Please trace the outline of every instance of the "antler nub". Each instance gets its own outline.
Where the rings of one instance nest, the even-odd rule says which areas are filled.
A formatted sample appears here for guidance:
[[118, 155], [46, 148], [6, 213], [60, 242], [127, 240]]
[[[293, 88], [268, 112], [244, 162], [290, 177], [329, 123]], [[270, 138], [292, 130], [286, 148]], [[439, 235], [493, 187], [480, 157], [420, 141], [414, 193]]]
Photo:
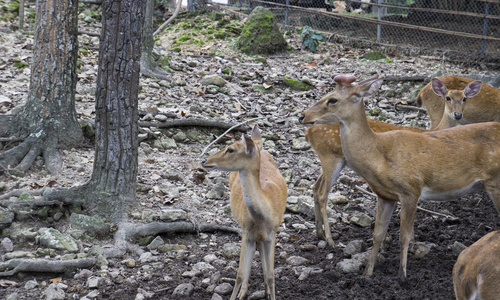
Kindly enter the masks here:
[[342, 86], [347, 86], [354, 82], [356, 79], [357, 78], [353, 75], [347, 74], [335, 74], [334, 77], [334, 81], [338, 84]]

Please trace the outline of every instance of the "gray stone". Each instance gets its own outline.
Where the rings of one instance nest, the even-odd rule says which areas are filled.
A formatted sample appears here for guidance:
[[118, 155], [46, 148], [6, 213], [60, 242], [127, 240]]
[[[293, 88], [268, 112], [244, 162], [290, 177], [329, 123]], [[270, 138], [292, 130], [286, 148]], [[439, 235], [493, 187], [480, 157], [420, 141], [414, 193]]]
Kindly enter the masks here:
[[252, 293], [248, 298], [248, 300], [252, 300], [265, 299], [266, 297], [265, 290], [260, 290]]
[[182, 220], [187, 220], [188, 216], [187, 212], [183, 210], [179, 209], [162, 209], [160, 213], [160, 220], [164, 221], [171, 222]]
[[91, 277], [89, 277], [86, 282], [86, 286], [91, 289], [95, 289], [99, 288], [100, 283], [101, 279], [101, 278], [93, 276]]
[[430, 243], [419, 242], [415, 242], [411, 248], [410, 251], [414, 253], [415, 257], [419, 258], [423, 258], [424, 257], [429, 253], [430, 253], [431, 249], [437, 245]]
[[26, 251], [13, 251], [15, 252], [6, 253], [5, 256], [5, 260], [8, 260], [18, 258], [23, 258], [25, 257], [30, 258], [34, 258], [35, 256], [32, 252]]
[[53, 283], [47, 287], [43, 293], [46, 297], [46, 300], [64, 300], [65, 298], [65, 293], [64, 291], [59, 284]]
[[215, 269], [213, 266], [208, 263], [204, 262], [199, 262], [194, 265], [193, 266], [193, 270], [197, 270], [202, 272], [204, 273], [209, 271]]
[[13, 212], [2, 207], [0, 207], [0, 230], [6, 228], [10, 226], [13, 221], [15, 216], [14, 212]]
[[208, 254], [203, 257], [203, 260], [208, 263], [212, 263], [218, 259], [216, 255], [214, 254]]
[[4, 299], [7, 300], [19, 300], [21, 299], [19, 294], [15, 292], [16, 293], [14, 293], [7, 295], [8, 296]]
[[30, 280], [28, 281], [27, 281], [25, 285], [24, 284], [24, 288], [27, 290], [30, 290], [35, 288], [39, 286], [38, 282], [35, 280]]
[[335, 194], [331, 194], [328, 196], [328, 200], [333, 204], [344, 204], [348, 203], [348, 198], [345, 196], [340, 194], [334, 193]]
[[208, 75], [203, 77], [201, 83], [204, 85], [215, 85], [221, 87], [225, 86], [226, 82], [227, 81], [220, 76], [218, 75]]
[[467, 248], [467, 246], [462, 243], [455, 241], [453, 245], [452, 246], [452, 250], [455, 255], [459, 255], [461, 252]]
[[160, 139], [161, 148], [168, 149], [176, 149], [177, 147], [177, 145], [174, 139], [170, 138], [164, 138]]
[[189, 283], [185, 283], [178, 285], [174, 290], [172, 295], [175, 297], [182, 298], [189, 297], [192, 293], [194, 289], [194, 288], [193, 284]]
[[185, 250], [187, 249], [186, 245], [172, 244], [164, 244], [166, 245], [162, 245], [157, 248], [158, 251], [166, 253], [167, 252], [183, 250]]
[[292, 256], [286, 259], [286, 263], [292, 266], [300, 266], [305, 265], [309, 263], [309, 262], [310, 261], [305, 258], [298, 256]]
[[226, 192], [226, 188], [223, 183], [218, 183], [214, 185], [213, 186], [207, 194], [207, 198], [212, 199], [220, 199], [224, 198], [225, 192]]
[[373, 218], [363, 213], [356, 213], [351, 217], [350, 222], [362, 227], [370, 227], [373, 221]]
[[300, 137], [298, 138], [293, 140], [292, 143], [292, 149], [297, 150], [307, 150], [311, 147], [309, 143], [306, 141], [305, 137]]
[[154, 262], [159, 260], [158, 257], [154, 256], [151, 252], [145, 252], [140, 256], [139, 260], [141, 263]]
[[217, 286], [216, 285], [214, 292], [221, 295], [229, 295], [232, 291], [233, 290], [233, 286], [230, 284], [226, 282], [225, 282], [221, 284]]
[[6, 237], [7, 238], [2, 239], [1, 246], [5, 252], [12, 252], [14, 250], [14, 246], [12, 240], [10, 238]]
[[110, 225], [104, 222], [100, 217], [96, 216], [89, 216], [81, 214], [72, 213], [70, 217], [70, 222], [73, 228], [78, 230], [82, 230], [86, 233], [95, 236], [105, 236], [109, 234], [110, 230]]
[[212, 296], [211, 300], [223, 300], [222, 296], [218, 295], [220, 294], [214, 293]]
[[350, 242], [349, 242], [344, 249], [344, 253], [349, 256], [351, 256], [355, 254], [360, 253], [366, 250], [366, 245], [364, 241], [362, 240], [354, 240]]
[[238, 258], [240, 255], [240, 245], [235, 243], [227, 243], [223, 245], [222, 255], [227, 258], [229, 259], [234, 258]]
[[363, 262], [359, 260], [355, 259], [345, 259], [337, 263], [336, 267], [340, 270], [345, 273], [349, 273], [358, 272], [361, 267], [363, 264]]
[[147, 248], [150, 250], [155, 250], [159, 247], [165, 244], [164, 240], [159, 236], [157, 236], [152, 242], [148, 244]]
[[62, 250], [66, 250], [73, 253], [78, 252], [78, 245], [75, 240], [71, 237], [63, 234], [57, 230], [53, 228], [49, 228], [42, 233], [40, 237], [40, 245], [53, 249]]

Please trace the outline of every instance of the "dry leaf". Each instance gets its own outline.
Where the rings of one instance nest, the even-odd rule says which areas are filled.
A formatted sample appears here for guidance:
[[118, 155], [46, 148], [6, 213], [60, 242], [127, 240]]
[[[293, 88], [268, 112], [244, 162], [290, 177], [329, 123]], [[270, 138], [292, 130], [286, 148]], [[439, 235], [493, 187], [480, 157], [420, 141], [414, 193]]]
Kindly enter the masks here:
[[263, 83], [263, 87], [266, 89], [269, 89], [273, 87], [273, 85], [268, 83]]
[[241, 111], [241, 105], [237, 102], [235, 103], [234, 104], [235, 108], [239, 111]]
[[56, 185], [57, 183], [57, 181], [55, 180], [50, 180], [47, 184], [48, 187], [52, 187]]
[[317, 63], [313, 62], [311, 62], [307, 64], [306, 63], [305, 68], [306, 68], [310, 69], [315, 68], [318, 66]]
[[62, 277], [56, 277], [58, 278], [49, 279], [49, 282], [52, 283], [56, 283], [61, 281], [62, 279]]
[[184, 111], [181, 111], [181, 115], [183, 118], [186, 114]]

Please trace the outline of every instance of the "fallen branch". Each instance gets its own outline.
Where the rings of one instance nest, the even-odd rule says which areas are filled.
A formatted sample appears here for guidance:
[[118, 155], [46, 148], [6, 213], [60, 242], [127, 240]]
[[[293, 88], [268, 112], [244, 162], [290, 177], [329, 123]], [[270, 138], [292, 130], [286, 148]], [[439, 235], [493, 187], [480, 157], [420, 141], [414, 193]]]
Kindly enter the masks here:
[[[195, 118], [189, 118], [187, 119], [183, 119], [167, 120], [163, 122], [140, 121], [138, 122], [139, 126], [144, 127], [150, 127], [165, 128], [187, 126], [192, 126], [213, 127], [225, 129], [229, 128], [231, 130], [235, 128], [240, 127], [243, 123], [234, 125], [234, 123], [230, 123], [222, 121], [216, 120], [211, 120]], [[248, 128], [242, 128], [239, 130], [244, 131], [248, 130]]]
[[153, 36], [159, 35], [158, 34], [162, 31], [163, 31], [166, 26], [174, 19], [176, 18], [179, 13], [181, 7], [182, 1], [183, 0], [178, 0], [177, 3], [176, 7], [171, 17], [160, 26], [153, 34]]
[[406, 76], [390, 75], [392, 76], [388, 76], [384, 77], [384, 81], [430, 81], [430, 77], [428, 76], [418, 75], [420, 76]]
[[395, 106], [395, 110], [398, 111], [402, 110], [411, 111], [416, 111], [424, 113], [427, 113], [426, 109], [419, 107], [409, 105], [405, 105], [400, 103], [396, 103]]
[[233, 129], [240, 126], [245, 124], [251, 121], [259, 119], [261, 119], [264, 117], [256, 117], [258, 118], [253, 118], [240, 123], [235, 125], [230, 128], [216, 139], [210, 143], [210, 144], [205, 147], [200, 155], [200, 157], [203, 156], [208, 148], [219, 140], [223, 137], [229, 132]]
[[64, 273], [72, 270], [75, 268], [88, 268], [94, 266], [96, 262], [96, 257], [88, 257], [88, 258], [61, 260], [35, 259], [14, 259], [4, 262], [0, 263], [0, 270], [9, 270], [7, 271], [0, 272], [0, 277], [12, 276], [20, 272], [39, 272], [60, 273]]

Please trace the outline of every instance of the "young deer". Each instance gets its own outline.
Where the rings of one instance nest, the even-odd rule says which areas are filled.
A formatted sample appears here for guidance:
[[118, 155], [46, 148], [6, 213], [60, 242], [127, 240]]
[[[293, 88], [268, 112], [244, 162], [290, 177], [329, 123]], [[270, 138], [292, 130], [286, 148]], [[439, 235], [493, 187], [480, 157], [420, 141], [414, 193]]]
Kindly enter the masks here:
[[453, 269], [453, 280], [455, 295], [457, 300], [477, 299], [486, 300], [497, 300], [500, 296], [500, 231], [495, 231], [489, 233], [467, 248], [460, 254], [456, 263]]
[[275, 238], [276, 233], [282, 221], [287, 199], [287, 187], [285, 181], [275, 164], [273, 159], [269, 153], [262, 149], [262, 140], [258, 126], [253, 126], [251, 137], [243, 135], [241, 140], [210, 156], [203, 163], [203, 168], [231, 171], [229, 179], [230, 191], [230, 205], [233, 216], [242, 228], [242, 239], [239, 266], [235, 285], [230, 299], [243, 299], [247, 292], [252, 260], [257, 246], [260, 253], [267, 297], [274, 300], [275, 296], [274, 264]]
[[[326, 240], [333, 248], [334, 244], [328, 222], [328, 218], [326, 209], [329, 192], [339, 176], [341, 171], [345, 165], [345, 159], [342, 149], [339, 123], [333, 124], [318, 124], [307, 128], [305, 134], [306, 138], [319, 158], [322, 170], [321, 174], [313, 186], [313, 192], [315, 212], [316, 231], [319, 238]], [[467, 85], [464, 90], [447, 90], [443, 82], [438, 79], [432, 79], [433, 90], [442, 95], [444, 100], [440, 100], [445, 103], [445, 114], [442, 115], [442, 119], [438, 126], [435, 130], [450, 128], [456, 126], [465, 106], [465, 95], [472, 97], [480, 91], [482, 81], [473, 81]], [[424, 129], [417, 127], [401, 126], [368, 119], [368, 123], [371, 129], [375, 132], [384, 132], [394, 130], [425, 131]], [[330, 97], [329, 93], [322, 98]]]
[[[464, 124], [468, 123], [491, 122], [500, 122], [500, 90], [487, 84], [483, 84], [481, 90], [470, 104], [464, 110], [462, 119], [460, 122]], [[430, 129], [435, 129], [441, 121], [444, 109], [444, 105], [441, 95], [433, 91], [433, 82], [430, 82], [423, 88], [417, 96], [417, 103], [424, 106], [428, 113], [431, 123]], [[464, 90], [468, 84], [474, 81], [473, 79], [451, 75], [446, 75], [437, 78], [450, 90]], [[465, 98], [473, 97], [465, 95]]]
[[369, 127], [364, 108], [363, 98], [371, 95], [379, 89], [383, 80], [375, 76], [356, 84], [354, 75], [337, 75], [334, 80], [338, 83], [337, 89], [308, 109], [300, 119], [303, 124], [318, 123], [332, 123], [339, 122], [342, 147], [345, 159], [349, 166], [367, 181], [371, 188], [377, 195], [377, 208], [372, 250], [364, 274], [372, 276], [377, 255], [385, 237], [390, 219], [397, 201], [401, 203], [400, 226], [400, 244], [401, 250], [399, 276], [406, 277], [407, 254], [417, 207], [418, 199], [445, 199], [463, 194], [478, 181], [482, 181], [498, 210], [500, 202], [500, 123], [481, 123], [428, 132], [416, 132], [405, 130], [397, 130], [380, 133], [376, 133]]

